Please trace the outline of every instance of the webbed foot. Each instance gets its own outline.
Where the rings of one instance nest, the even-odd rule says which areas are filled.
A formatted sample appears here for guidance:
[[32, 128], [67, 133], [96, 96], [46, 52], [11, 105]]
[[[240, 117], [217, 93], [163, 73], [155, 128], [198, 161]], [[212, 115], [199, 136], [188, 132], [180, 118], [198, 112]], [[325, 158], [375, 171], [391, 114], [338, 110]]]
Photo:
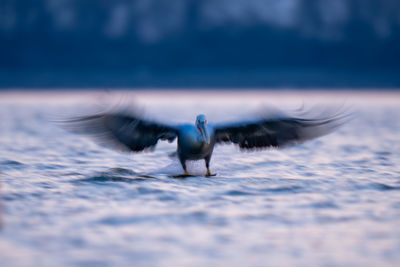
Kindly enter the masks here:
[[208, 168], [205, 176], [206, 177], [216, 176], [216, 173], [211, 173], [209, 169]]

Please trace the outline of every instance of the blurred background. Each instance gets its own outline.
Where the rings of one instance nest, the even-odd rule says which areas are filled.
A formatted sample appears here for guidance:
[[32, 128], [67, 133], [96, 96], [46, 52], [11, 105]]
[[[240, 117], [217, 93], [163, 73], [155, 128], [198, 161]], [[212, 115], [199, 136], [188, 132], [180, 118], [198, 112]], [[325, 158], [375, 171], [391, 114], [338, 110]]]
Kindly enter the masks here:
[[400, 0], [337, 0], [333, 1], [313, 0], [119, 0], [112, 1], [44, 0], [27, 1], [20, 0], [1, 0], [0, 8], [0, 88], [41, 87], [63, 88], [80, 87], [271, 87], [277, 87], [392, 88], [400, 87]]

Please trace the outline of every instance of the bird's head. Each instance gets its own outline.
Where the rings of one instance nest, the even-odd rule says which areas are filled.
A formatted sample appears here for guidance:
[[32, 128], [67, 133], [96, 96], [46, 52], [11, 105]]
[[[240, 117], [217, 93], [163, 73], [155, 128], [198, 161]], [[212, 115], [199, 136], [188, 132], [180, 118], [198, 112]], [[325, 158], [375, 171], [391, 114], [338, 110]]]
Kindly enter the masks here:
[[201, 114], [197, 116], [196, 121], [195, 123], [197, 128], [201, 134], [202, 137], [204, 142], [207, 144], [210, 144], [210, 138], [207, 129], [207, 120], [205, 116], [206, 115]]

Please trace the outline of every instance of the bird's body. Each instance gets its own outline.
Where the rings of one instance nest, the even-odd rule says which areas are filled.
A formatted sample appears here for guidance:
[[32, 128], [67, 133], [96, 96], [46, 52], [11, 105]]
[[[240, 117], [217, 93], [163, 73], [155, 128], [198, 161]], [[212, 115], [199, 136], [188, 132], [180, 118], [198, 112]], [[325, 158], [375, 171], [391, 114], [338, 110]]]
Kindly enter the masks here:
[[[195, 126], [189, 125], [185, 125], [180, 127], [178, 132], [177, 139], [177, 153], [180, 158], [184, 158], [190, 160], [197, 160], [202, 159], [211, 154], [215, 143], [207, 144], [202, 138], [201, 134]], [[209, 132], [210, 134], [210, 129]]]
[[197, 160], [204, 159], [206, 163], [207, 170], [207, 174], [210, 175], [209, 167], [209, 163], [211, 158], [215, 143], [214, 138], [213, 128], [208, 127], [203, 130], [207, 132], [210, 138], [211, 142], [208, 142], [204, 139], [200, 128], [193, 125], [186, 124], [179, 127], [177, 138], [177, 154], [186, 175], [186, 160]]
[[67, 121], [74, 126], [72, 130], [79, 133], [92, 134], [104, 143], [133, 152], [154, 148], [159, 140], [167, 140], [171, 142], [177, 139], [177, 154], [185, 174], [187, 174], [186, 160], [205, 160], [207, 175], [211, 174], [209, 164], [215, 145], [221, 143], [235, 143], [243, 150], [255, 150], [273, 147], [281, 147], [305, 141], [328, 133], [335, 129], [343, 123], [344, 116], [340, 114], [332, 115], [328, 117], [311, 119], [292, 117], [282, 115], [270, 117], [265, 116], [258, 119], [242, 122], [208, 125], [205, 115], [198, 115], [194, 124], [168, 125], [143, 119], [137, 115], [124, 112], [112, 112], [82, 117]]

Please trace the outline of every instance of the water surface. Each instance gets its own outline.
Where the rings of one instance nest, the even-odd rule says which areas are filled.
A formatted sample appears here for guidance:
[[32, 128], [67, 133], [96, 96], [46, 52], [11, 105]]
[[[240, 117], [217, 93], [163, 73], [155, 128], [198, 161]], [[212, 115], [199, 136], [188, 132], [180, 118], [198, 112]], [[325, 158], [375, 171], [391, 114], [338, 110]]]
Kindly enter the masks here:
[[[6, 266], [178, 266], [375, 266], [398, 266], [400, 260], [400, 93], [376, 93], [262, 92], [239, 93], [206, 91], [202, 93], [151, 92], [106, 94], [90, 92], [36, 93], [0, 93], [0, 143], [2, 227], [0, 231], [0, 266]], [[96, 109], [116, 98], [127, 104], [132, 95], [142, 104], [151, 116], [165, 122], [193, 122], [197, 113], [206, 113], [210, 121], [221, 121], [244, 117], [262, 103], [277, 106], [284, 110], [294, 110], [304, 103], [310, 106], [335, 102], [351, 106], [356, 115], [352, 121], [330, 135], [285, 150], [270, 150], [254, 153], [242, 153], [233, 145], [216, 146], [211, 165], [212, 171], [217, 173], [216, 177], [206, 178], [204, 163], [200, 161], [189, 163], [189, 171], [197, 176], [181, 179], [171, 178], [182, 171], [177, 159], [170, 159], [167, 154], [175, 150], [176, 144], [160, 143], [153, 153], [131, 154], [119, 153], [100, 146], [85, 138], [68, 133], [50, 121], [57, 118]]]

